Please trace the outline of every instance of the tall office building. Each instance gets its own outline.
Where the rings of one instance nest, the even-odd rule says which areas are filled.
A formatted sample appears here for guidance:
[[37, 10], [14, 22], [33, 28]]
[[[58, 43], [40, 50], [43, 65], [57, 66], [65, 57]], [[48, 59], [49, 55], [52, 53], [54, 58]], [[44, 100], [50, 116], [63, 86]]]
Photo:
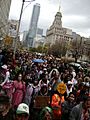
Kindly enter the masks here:
[[11, 0], [0, 0], [0, 39], [4, 37], [7, 33], [8, 20], [10, 8], [11, 4]]
[[29, 47], [33, 47], [33, 42], [36, 35], [37, 30], [37, 26], [40, 12], [40, 3], [39, 5], [38, 3], [34, 5], [32, 14], [30, 26], [29, 31], [27, 35], [27, 46]]

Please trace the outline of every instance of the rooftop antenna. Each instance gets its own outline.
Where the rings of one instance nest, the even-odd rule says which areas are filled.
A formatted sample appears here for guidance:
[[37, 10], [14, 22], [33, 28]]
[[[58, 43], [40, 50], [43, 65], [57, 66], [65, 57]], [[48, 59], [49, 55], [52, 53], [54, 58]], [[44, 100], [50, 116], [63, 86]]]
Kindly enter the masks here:
[[59, 1], [59, 11], [60, 13], [61, 4], [60, 0]]

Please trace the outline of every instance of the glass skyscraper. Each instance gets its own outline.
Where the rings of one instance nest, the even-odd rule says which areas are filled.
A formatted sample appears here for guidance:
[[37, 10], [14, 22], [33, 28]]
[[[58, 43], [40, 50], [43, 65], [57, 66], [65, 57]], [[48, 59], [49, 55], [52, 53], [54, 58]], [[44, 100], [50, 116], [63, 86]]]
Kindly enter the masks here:
[[40, 12], [40, 3], [39, 5], [38, 3], [34, 5], [32, 14], [30, 26], [29, 31], [27, 35], [27, 46], [29, 47], [33, 47], [33, 42], [36, 35], [37, 30], [37, 26]]

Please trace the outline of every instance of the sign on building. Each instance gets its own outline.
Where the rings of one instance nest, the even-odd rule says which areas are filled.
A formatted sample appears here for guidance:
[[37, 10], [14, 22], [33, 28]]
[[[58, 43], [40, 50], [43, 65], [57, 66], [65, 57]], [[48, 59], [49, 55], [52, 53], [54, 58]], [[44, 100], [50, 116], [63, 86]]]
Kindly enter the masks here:
[[18, 21], [16, 20], [10, 20], [9, 23], [9, 30], [7, 31], [9, 31], [8, 35], [12, 37], [16, 37], [18, 26]]

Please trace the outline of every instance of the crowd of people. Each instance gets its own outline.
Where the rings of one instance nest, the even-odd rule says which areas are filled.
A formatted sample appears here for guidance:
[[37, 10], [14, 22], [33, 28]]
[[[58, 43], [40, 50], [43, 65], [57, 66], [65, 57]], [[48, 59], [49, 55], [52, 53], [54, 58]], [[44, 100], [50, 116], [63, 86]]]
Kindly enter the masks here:
[[[55, 57], [51, 55], [40, 55], [26, 51], [19, 51], [19, 50], [16, 52], [15, 59], [13, 57], [13, 52], [10, 48], [9, 50], [5, 49], [0, 49], [0, 120], [90, 120], [90, 71], [85, 72], [82, 68], [78, 69], [72, 68], [74, 67], [69, 66], [68, 61], [67, 63], [62, 60], [60, 60]], [[48, 97], [47, 105], [43, 103], [43, 105], [44, 106], [37, 107], [36, 103], [36, 99], [39, 95], [42, 98]], [[64, 92], [60, 92], [58, 85], [59, 85], [62, 84], [67, 87], [65, 87]]]

